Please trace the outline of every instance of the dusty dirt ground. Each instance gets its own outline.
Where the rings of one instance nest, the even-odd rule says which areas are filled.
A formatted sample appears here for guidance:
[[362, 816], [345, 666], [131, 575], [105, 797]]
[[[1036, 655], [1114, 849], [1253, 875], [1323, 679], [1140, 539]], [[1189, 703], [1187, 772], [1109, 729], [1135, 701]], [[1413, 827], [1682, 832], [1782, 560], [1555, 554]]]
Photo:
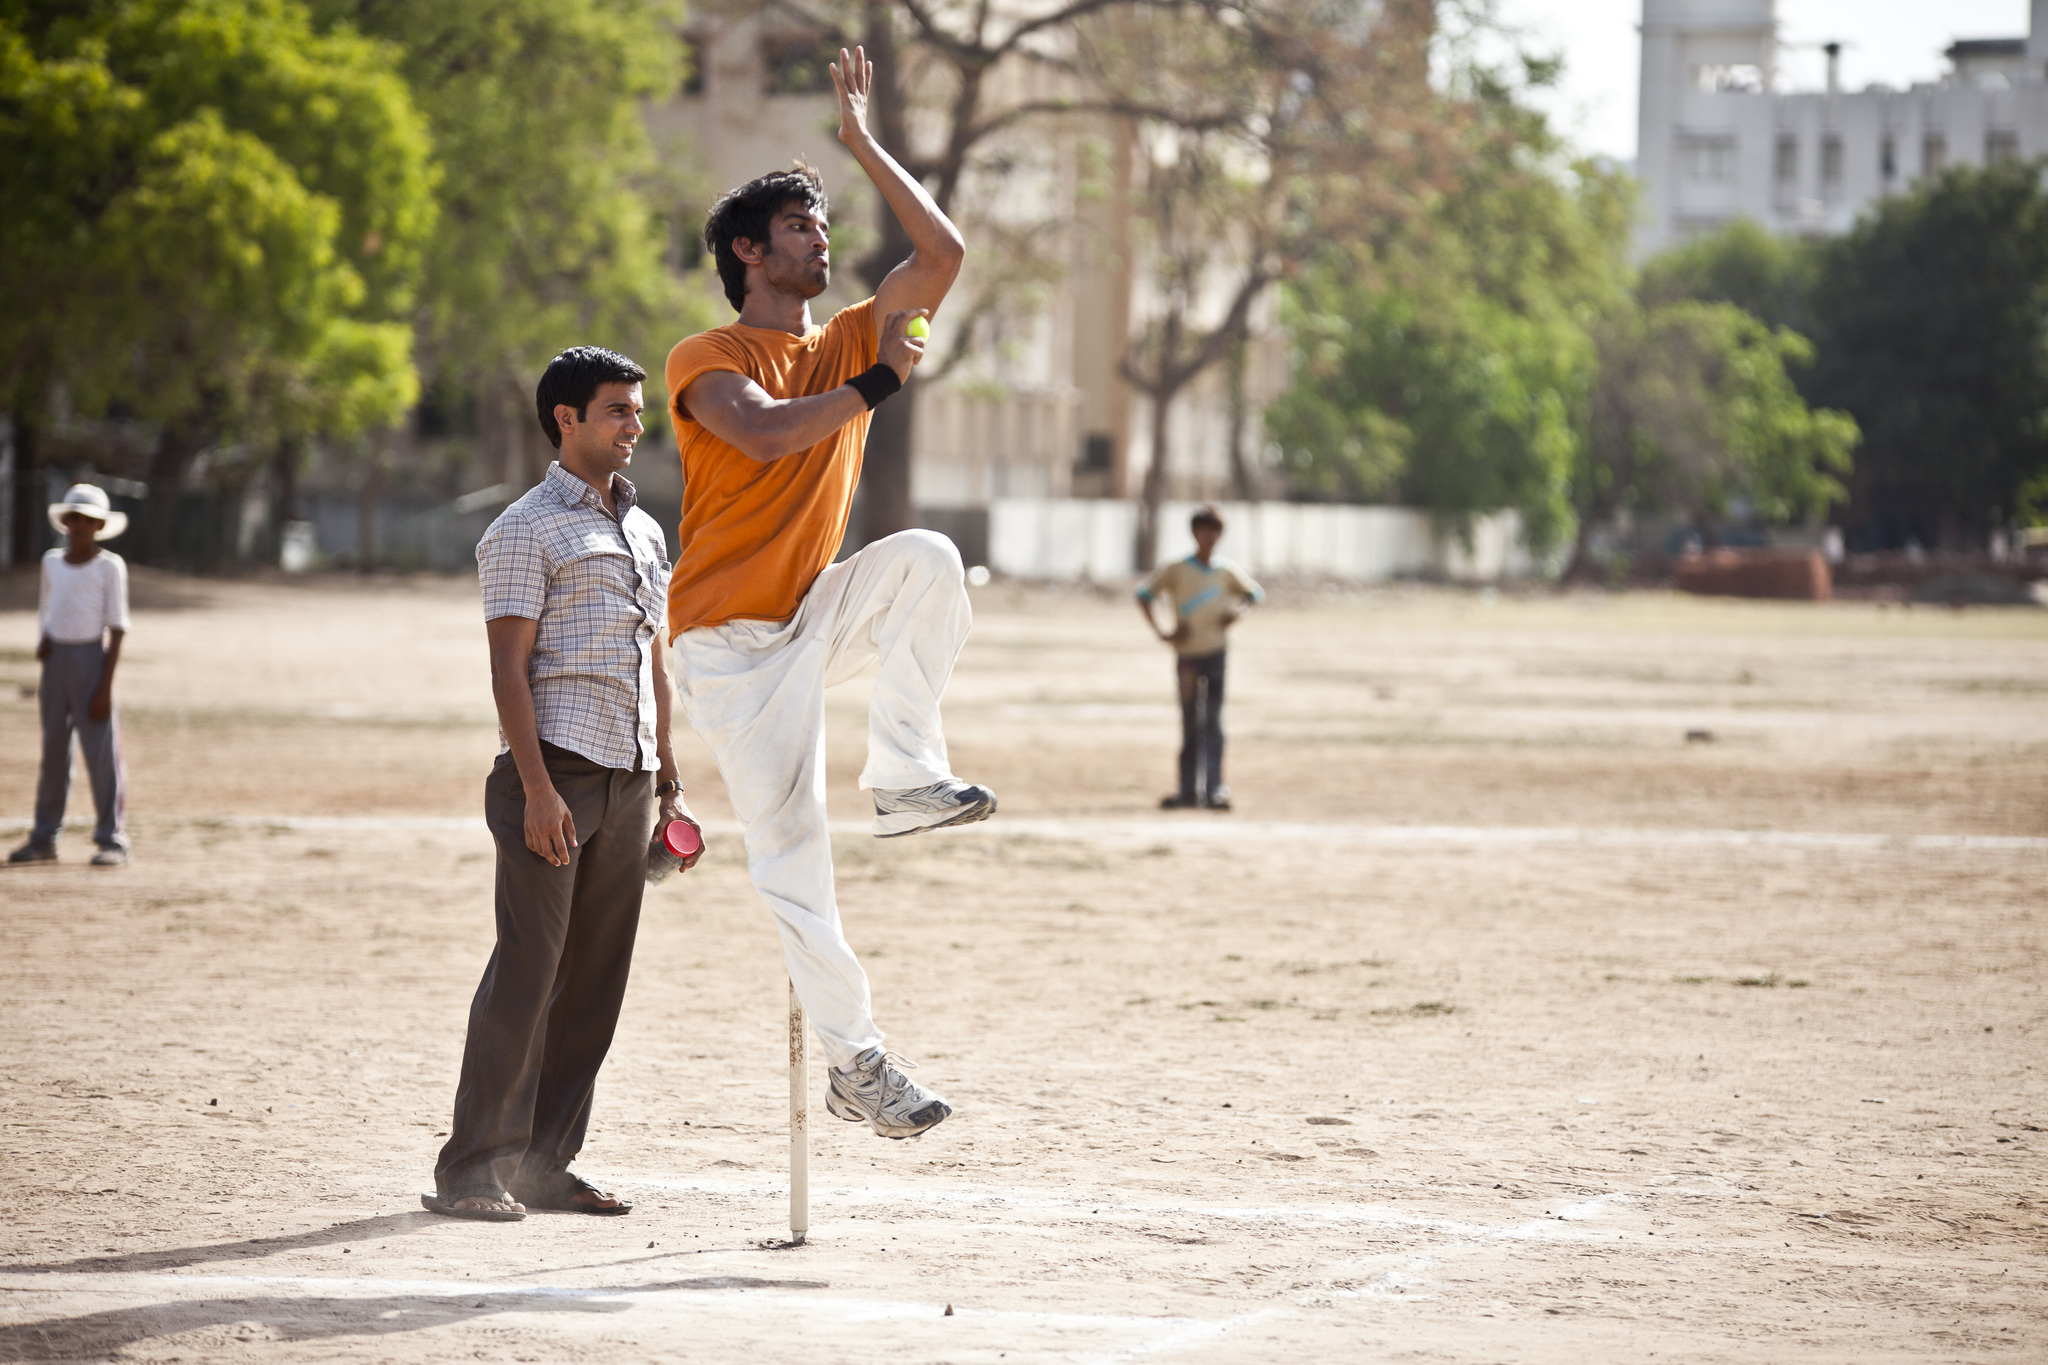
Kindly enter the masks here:
[[[490, 947], [490, 845], [475, 821], [494, 736], [473, 582], [211, 584], [138, 573], [136, 625], [122, 675], [137, 861], [124, 872], [88, 870], [84, 829], [69, 833], [62, 865], [1, 872], [0, 1360], [1067, 1361], [2030, 1361], [2048, 1357], [2044, 881], [2048, 881], [2048, 613], [1449, 593], [1284, 594], [1239, 630], [1231, 680], [1233, 815], [1161, 815], [1176, 734], [1167, 663], [1122, 597], [990, 587], [946, 707], [957, 769], [998, 787], [1003, 813], [975, 828], [882, 845], [858, 833], [861, 683], [834, 695], [833, 797], [843, 903], [887, 1028], [959, 1112], [920, 1143], [887, 1143], [815, 1112], [811, 1242], [786, 1250], [782, 979], [774, 938], [723, 825], [702, 868], [649, 894], [635, 976], [582, 1165], [641, 1201], [624, 1221], [540, 1214], [515, 1227], [448, 1222], [417, 1209], [449, 1110], [466, 1003]], [[0, 793], [25, 818], [33, 782], [32, 583], [0, 584]], [[727, 818], [707, 754], [680, 739], [699, 812]]]

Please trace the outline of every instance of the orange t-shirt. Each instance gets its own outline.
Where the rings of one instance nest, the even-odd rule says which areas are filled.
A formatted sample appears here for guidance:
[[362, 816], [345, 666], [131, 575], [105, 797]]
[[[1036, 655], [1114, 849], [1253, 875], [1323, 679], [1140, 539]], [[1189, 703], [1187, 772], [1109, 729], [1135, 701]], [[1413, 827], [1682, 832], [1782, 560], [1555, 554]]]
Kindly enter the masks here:
[[800, 338], [783, 331], [731, 324], [684, 339], [668, 355], [664, 376], [682, 464], [684, 487], [676, 563], [669, 584], [668, 622], [671, 639], [684, 630], [741, 619], [784, 620], [792, 616], [818, 574], [831, 563], [844, 534], [871, 416], [864, 413], [809, 449], [764, 462], [753, 459], [697, 424], [684, 405], [684, 392], [699, 375], [720, 370], [745, 374], [777, 400], [828, 393], [877, 363], [872, 298], [839, 311], [829, 322]]

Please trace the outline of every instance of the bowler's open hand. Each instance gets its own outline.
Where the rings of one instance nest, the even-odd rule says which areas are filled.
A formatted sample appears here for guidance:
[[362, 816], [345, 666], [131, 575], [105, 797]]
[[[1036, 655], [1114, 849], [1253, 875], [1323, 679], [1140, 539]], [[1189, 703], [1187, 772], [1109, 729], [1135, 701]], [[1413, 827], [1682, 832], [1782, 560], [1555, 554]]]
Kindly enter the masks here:
[[871, 137], [867, 124], [867, 111], [873, 73], [873, 63], [865, 59], [864, 48], [857, 47], [850, 53], [842, 47], [838, 59], [830, 68], [838, 99], [841, 121], [838, 136], [841, 143], [850, 147]]

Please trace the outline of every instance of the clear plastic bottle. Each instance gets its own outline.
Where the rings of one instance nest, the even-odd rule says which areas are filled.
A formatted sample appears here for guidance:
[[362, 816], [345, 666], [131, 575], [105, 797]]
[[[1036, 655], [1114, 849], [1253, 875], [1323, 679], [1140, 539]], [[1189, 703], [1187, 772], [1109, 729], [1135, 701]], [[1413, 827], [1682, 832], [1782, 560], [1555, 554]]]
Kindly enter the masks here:
[[686, 859], [700, 851], [703, 843], [698, 829], [689, 821], [679, 819], [666, 822], [656, 830], [649, 847], [646, 879], [650, 885], [659, 885], [681, 867]]

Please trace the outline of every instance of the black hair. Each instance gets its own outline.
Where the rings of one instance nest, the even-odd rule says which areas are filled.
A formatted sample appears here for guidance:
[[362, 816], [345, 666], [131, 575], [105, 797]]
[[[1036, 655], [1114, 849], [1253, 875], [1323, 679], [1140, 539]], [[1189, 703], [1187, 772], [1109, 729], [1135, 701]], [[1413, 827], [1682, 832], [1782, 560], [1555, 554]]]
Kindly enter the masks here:
[[639, 383], [646, 379], [646, 371], [625, 355], [597, 346], [577, 346], [561, 351], [549, 364], [536, 388], [536, 407], [540, 426], [556, 450], [561, 447], [561, 432], [553, 410], [559, 405], [574, 406], [579, 420], [586, 418], [588, 405], [600, 386], [608, 382]]
[[1211, 504], [1204, 504], [1193, 513], [1190, 520], [1190, 531], [1203, 526], [1211, 526], [1220, 531], [1224, 528], [1224, 519], [1218, 510]]
[[829, 205], [820, 173], [799, 158], [790, 169], [762, 176], [722, 195], [710, 210], [704, 229], [704, 241], [714, 258], [725, 294], [736, 311], [744, 308], [746, 265], [733, 252], [732, 243], [742, 237], [766, 250], [773, 220], [788, 203], [801, 202], [811, 213], [829, 217]]

